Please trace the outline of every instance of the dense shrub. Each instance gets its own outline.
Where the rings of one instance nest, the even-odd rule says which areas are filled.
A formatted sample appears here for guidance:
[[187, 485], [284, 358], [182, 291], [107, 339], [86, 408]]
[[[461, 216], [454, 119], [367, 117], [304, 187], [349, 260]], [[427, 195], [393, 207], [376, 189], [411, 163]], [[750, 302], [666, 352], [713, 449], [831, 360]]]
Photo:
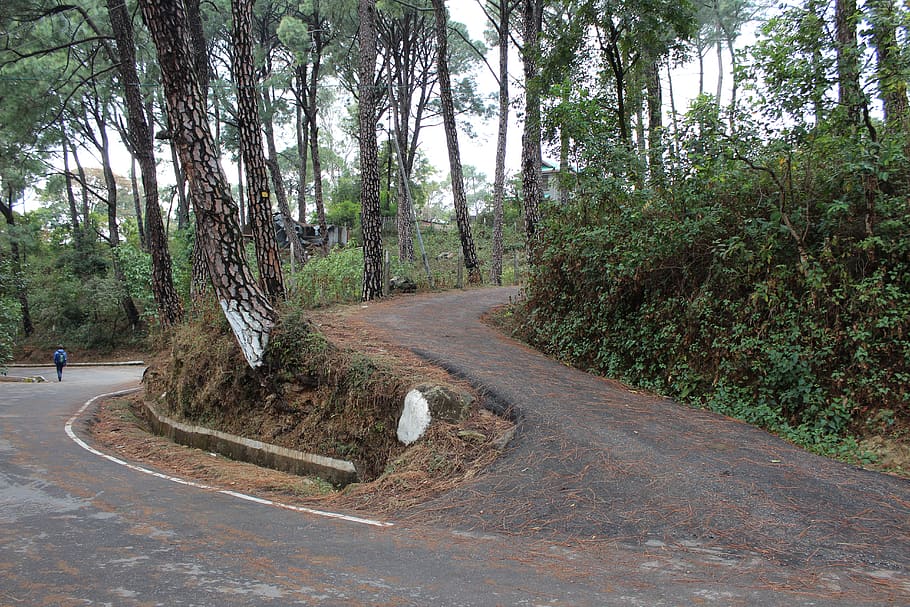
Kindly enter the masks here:
[[[858, 135], [838, 138], [829, 133], [813, 133], [798, 144], [774, 139], [747, 154], [709, 152], [712, 144], [703, 131], [687, 147], [694, 168], [677, 176], [672, 194], [610, 193], [608, 200], [578, 200], [575, 207], [551, 208], [528, 291], [525, 331], [533, 342], [576, 365], [758, 424], [818, 450], [833, 451], [858, 421], [886, 411], [889, 416], [910, 417], [910, 216], [900, 175], [907, 175], [907, 160]], [[581, 207], [609, 209], [593, 220], [579, 221]]]
[[17, 328], [20, 318], [20, 310], [18, 301], [14, 297], [14, 286], [13, 275], [9, 268], [9, 260], [2, 260], [0, 264], [0, 372], [4, 371], [6, 365], [12, 358], [12, 350], [15, 337], [17, 333]]

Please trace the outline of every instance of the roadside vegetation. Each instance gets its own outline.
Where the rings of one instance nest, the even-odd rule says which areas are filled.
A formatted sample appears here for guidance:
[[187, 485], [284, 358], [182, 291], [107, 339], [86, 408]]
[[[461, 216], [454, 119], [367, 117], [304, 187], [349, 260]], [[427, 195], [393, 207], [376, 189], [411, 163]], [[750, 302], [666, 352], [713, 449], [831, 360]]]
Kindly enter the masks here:
[[[0, 16], [0, 212], [0, 368], [14, 357], [43, 362], [59, 343], [79, 358], [144, 349], [162, 365], [151, 383], [181, 415], [228, 424], [241, 410], [221, 410], [225, 392], [244, 407], [270, 407], [275, 417], [302, 418], [308, 389], [342, 390], [318, 397], [323, 417], [345, 400], [354, 406], [332, 442], [313, 446], [351, 454], [375, 475], [393, 458], [388, 402], [373, 399], [375, 381], [399, 388], [400, 372], [332, 345], [309, 321], [318, 311], [384, 296], [383, 277], [423, 292], [479, 282], [526, 285], [523, 302], [509, 312], [517, 335], [571, 364], [759, 425], [815, 452], [907, 473], [907, 460], [884, 455], [910, 450], [910, 64], [910, 8], [895, 1], [793, 1], [777, 7], [754, 0], [703, 2], [572, 0], [486, 2], [487, 43], [500, 45], [499, 135], [493, 188], [478, 168], [461, 164], [454, 124], [492, 116], [475, 77], [485, 48], [435, 0], [410, 3], [187, 3], [188, 22], [178, 3], [140, 0], [135, 4], [14, 2]], [[273, 237], [276, 214], [284, 222], [349, 225], [349, 245], [304, 259], [302, 246], [279, 251]], [[451, 175], [441, 182], [420, 149], [429, 123], [446, 123]], [[511, 106], [522, 106], [521, 172], [505, 185], [504, 161]], [[698, 71], [698, 95], [678, 108], [673, 91], [682, 64]], [[140, 167], [129, 177], [115, 174], [110, 140], [119, 136]], [[223, 161], [243, 165], [243, 178], [233, 187], [216, 168]], [[412, 218], [422, 219], [429, 271], [423, 265]], [[158, 166], [173, 172], [174, 186], [158, 187]], [[717, 82], [706, 82], [705, 61], [719, 60]], [[754, 27], [755, 43], [742, 49], [741, 36]], [[508, 85], [521, 72], [520, 100]], [[522, 66], [507, 65], [513, 44]]]

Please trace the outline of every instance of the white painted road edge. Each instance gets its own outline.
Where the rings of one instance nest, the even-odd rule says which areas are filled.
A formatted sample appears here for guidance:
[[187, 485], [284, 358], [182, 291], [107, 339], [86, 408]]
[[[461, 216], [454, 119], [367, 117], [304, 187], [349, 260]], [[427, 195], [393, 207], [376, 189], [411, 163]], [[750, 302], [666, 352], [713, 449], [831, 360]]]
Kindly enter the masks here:
[[139, 387], [126, 390], [99, 395], [89, 400], [66, 422], [65, 427], [66, 434], [78, 445], [87, 451], [95, 455], [134, 471], [179, 484], [203, 490], [210, 491], [258, 504], [321, 517], [342, 520], [348, 522], [378, 527], [392, 527], [393, 523], [379, 521], [287, 504], [228, 490], [219, 489], [205, 484], [168, 475], [135, 465], [102, 452], [92, 447], [78, 437], [73, 430], [73, 425], [80, 416], [99, 399], [121, 396], [137, 391]]

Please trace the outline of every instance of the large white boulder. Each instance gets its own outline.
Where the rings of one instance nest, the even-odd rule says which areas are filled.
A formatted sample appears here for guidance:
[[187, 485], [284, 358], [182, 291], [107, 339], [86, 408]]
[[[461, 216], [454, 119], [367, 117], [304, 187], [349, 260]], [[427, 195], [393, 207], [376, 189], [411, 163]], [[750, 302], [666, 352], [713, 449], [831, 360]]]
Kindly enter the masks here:
[[466, 418], [470, 411], [473, 400], [472, 396], [437, 385], [420, 385], [409, 391], [405, 397], [403, 410], [398, 422], [397, 435], [398, 439], [405, 445], [409, 445], [423, 436], [432, 421], [437, 419], [456, 423]]
[[420, 438], [426, 431], [432, 420], [429, 408], [429, 403], [419, 390], [413, 389], [405, 396], [404, 408], [398, 423], [397, 434], [398, 440], [405, 444], [409, 445]]

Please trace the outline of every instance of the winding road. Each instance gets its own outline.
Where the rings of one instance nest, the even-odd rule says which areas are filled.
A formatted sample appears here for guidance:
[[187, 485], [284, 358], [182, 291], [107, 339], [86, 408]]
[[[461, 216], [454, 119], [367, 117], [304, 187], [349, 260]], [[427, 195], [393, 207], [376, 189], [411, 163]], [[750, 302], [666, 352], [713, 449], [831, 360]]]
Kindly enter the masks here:
[[[89, 451], [66, 433], [69, 421], [76, 439], [90, 443], [84, 428], [93, 408], [78, 413], [93, 396], [137, 386], [142, 369], [126, 367], [69, 367], [60, 383], [0, 383], [0, 606], [365, 605], [462, 606], [889, 605], [910, 605], [910, 483], [808, 455], [748, 426], [623, 388], [565, 367], [494, 333], [477, 320], [482, 311], [517, 294], [507, 288], [398, 299], [365, 308], [362, 317], [394, 340], [473, 382], [492, 402], [514, 409], [520, 431], [493, 470], [471, 483], [382, 525], [287, 509], [145, 473]], [[16, 370], [17, 374], [48, 373], [48, 369]]]

